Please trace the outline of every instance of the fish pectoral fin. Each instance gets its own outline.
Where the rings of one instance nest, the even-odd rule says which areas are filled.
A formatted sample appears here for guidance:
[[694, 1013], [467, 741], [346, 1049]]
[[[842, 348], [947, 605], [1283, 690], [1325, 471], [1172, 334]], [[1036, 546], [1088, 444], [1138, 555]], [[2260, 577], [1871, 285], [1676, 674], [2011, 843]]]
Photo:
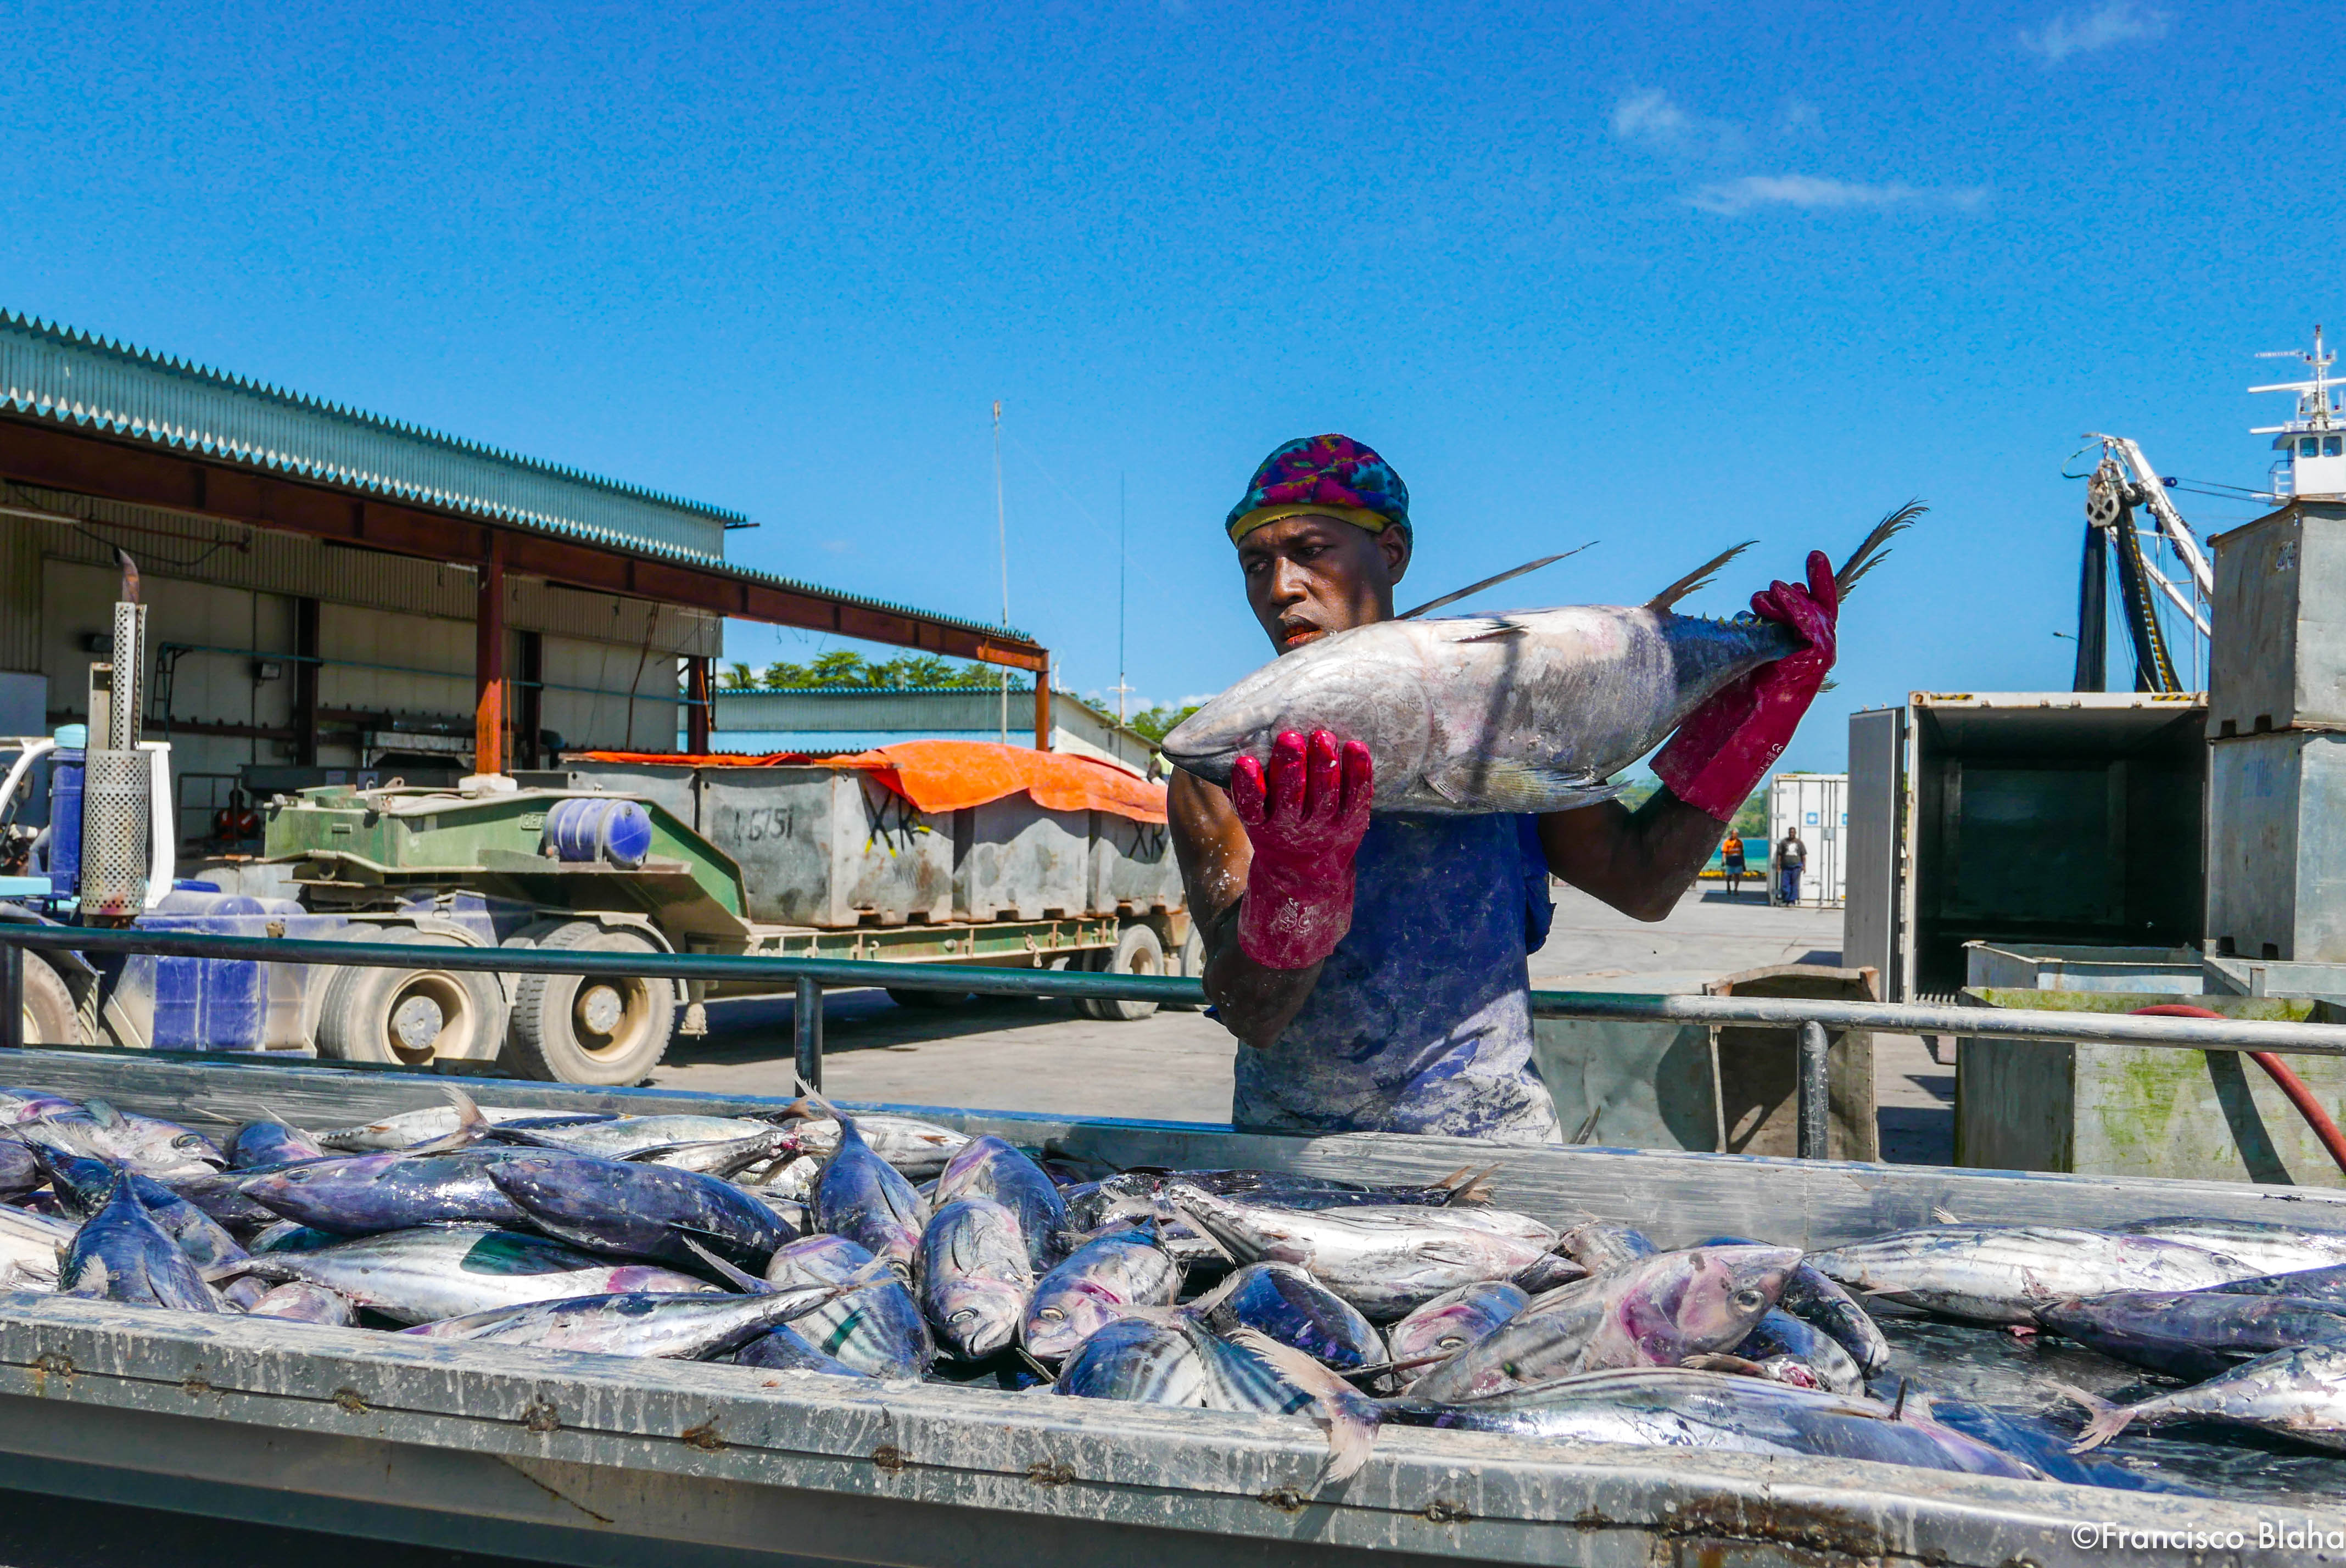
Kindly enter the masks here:
[[1452, 640], [1460, 643], [1473, 643], [1496, 641], [1526, 635], [1527, 628], [1516, 623], [1503, 623]]
[[1607, 782], [1587, 769], [1569, 769], [1498, 759], [1478, 759], [1460, 762], [1423, 777], [1428, 787], [1463, 810], [1536, 814], [1595, 805], [1617, 795], [1625, 786]]

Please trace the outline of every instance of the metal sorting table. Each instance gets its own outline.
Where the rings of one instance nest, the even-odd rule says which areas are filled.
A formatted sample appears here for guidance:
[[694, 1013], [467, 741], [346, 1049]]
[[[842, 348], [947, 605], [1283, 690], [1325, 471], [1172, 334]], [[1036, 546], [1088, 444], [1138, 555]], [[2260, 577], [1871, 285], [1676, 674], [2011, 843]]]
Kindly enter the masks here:
[[[2109, 1548], [2076, 1541], [2081, 1524], [2241, 1536], [2218, 1561], [2324, 1561], [2259, 1539], [2275, 1522], [2346, 1531], [2346, 1513], [1974, 1477], [1851, 1461], [1524, 1441], [1474, 1434], [1389, 1428], [1362, 1473], [1324, 1496], [1310, 1492], [1325, 1450], [1311, 1423], [926, 1384], [848, 1385], [815, 1375], [415, 1341], [377, 1333], [17, 1294], [0, 1298], [0, 1445], [12, 1486], [577, 1564], [752, 1563], [1303, 1564], [1360, 1559], [1642, 1565], [1672, 1563], [2062, 1564], [2108, 1561]], [[1735, 1232], [1816, 1247], [1932, 1221], [1933, 1212], [2086, 1225], [2177, 1212], [2346, 1225], [2346, 1195], [2234, 1185], [2072, 1177], [1579, 1147], [1511, 1149], [1464, 1140], [1400, 1135], [1265, 1136], [1200, 1125], [892, 1106], [1023, 1144], [1129, 1165], [1266, 1166], [1379, 1180], [1428, 1179], [1468, 1164], [1494, 1166], [1497, 1201], [1563, 1224], [1597, 1216], [1639, 1225], [1667, 1245]], [[37, 1050], [0, 1061], [0, 1076], [177, 1119], [247, 1118], [261, 1105], [298, 1122], [332, 1125], [444, 1102], [430, 1075], [255, 1061]], [[495, 1102], [551, 1108], [773, 1112], [779, 1099], [496, 1083]], [[2127, 1552], [2128, 1561], [2208, 1562], [2187, 1545]]]

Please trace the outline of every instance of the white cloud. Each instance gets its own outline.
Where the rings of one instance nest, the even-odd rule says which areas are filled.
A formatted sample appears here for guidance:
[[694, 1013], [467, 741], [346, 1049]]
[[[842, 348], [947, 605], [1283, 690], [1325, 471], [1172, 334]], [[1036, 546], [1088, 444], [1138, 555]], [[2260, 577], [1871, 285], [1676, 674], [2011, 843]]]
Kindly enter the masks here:
[[1741, 145], [1741, 129], [1731, 123], [1688, 114], [1660, 89], [1648, 89], [1625, 97], [1617, 104], [1611, 118], [1611, 130], [1617, 140], [1652, 151], [1677, 154], [1727, 150]]
[[1946, 206], [1966, 210], [1977, 208], [1988, 194], [1983, 187], [1956, 189], [1922, 189], [1900, 182], [1876, 185], [1843, 181], [1806, 175], [1752, 176], [1703, 185], [1687, 198], [1689, 204], [1706, 212], [1739, 217], [1762, 209], [1787, 207], [1805, 210], [1878, 209], [1903, 206]]
[[2140, 9], [2129, 0], [2107, 0], [2091, 11], [2066, 11], [2055, 15], [2040, 29], [2023, 31], [2018, 37], [2022, 46], [2052, 66], [2076, 55], [2092, 53], [2126, 43], [2156, 39], [2166, 35], [2170, 19], [2168, 13]]

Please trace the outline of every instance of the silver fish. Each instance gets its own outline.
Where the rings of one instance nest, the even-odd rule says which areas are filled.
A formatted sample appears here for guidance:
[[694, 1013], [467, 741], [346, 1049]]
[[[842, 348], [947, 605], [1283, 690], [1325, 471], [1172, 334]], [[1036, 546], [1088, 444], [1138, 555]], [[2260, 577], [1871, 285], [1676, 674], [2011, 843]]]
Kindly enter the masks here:
[[1005, 1140], [990, 1135], [974, 1139], [954, 1154], [937, 1178], [930, 1202], [938, 1208], [964, 1196], [985, 1196], [1004, 1205], [1015, 1214], [1027, 1248], [1032, 1269], [1047, 1270], [1063, 1254], [1057, 1239], [1068, 1220], [1068, 1208], [1053, 1180], [1032, 1159]]
[[571, 1150], [614, 1159], [637, 1158], [653, 1151], [681, 1148], [702, 1144], [727, 1144], [779, 1131], [769, 1124], [747, 1118], [687, 1115], [664, 1115], [611, 1119], [562, 1126], [513, 1128], [499, 1135], [508, 1141]]
[[1809, 1255], [1807, 1262], [1844, 1286], [1938, 1315], [1983, 1323], [2034, 1326], [2036, 1305], [2125, 1290], [2191, 1290], [2210, 1288], [2262, 1272], [2235, 1258], [2178, 1242], [2066, 1227], [1948, 1225], [1900, 1233]]
[[1124, 1315], [1129, 1307], [1163, 1307], [1174, 1302], [1183, 1278], [1183, 1268], [1163, 1243], [1158, 1225], [1151, 1223], [1095, 1236], [1037, 1280], [1022, 1329], [1022, 1343], [1031, 1356], [1052, 1361], [1069, 1354], [1107, 1324]]
[[1638, 1368], [1586, 1374], [1472, 1400], [1444, 1402], [1411, 1394], [1384, 1405], [1384, 1420], [1402, 1424], [1515, 1434], [1554, 1441], [1698, 1448], [1748, 1453], [1849, 1458], [1984, 1475], [2035, 1479], [2035, 1468], [1909, 1410], [1902, 1411], [1870, 1400], [1807, 1390], [1759, 1378], [1674, 1368]]
[[1661, 1250], [1640, 1231], [1626, 1225], [1595, 1220], [1565, 1231], [1558, 1249], [1594, 1275], [1656, 1255]]
[[[935, 1346], [920, 1307], [901, 1280], [883, 1280], [821, 1304], [791, 1326], [814, 1349], [863, 1375], [903, 1380], [921, 1377], [935, 1359]], [[790, 1243], [776, 1252], [765, 1270], [768, 1282], [785, 1288], [842, 1283], [858, 1277], [874, 1260], [872, 1253], [856, 1242], [839, 1236], [815, 1235]]]
[[2113, 1234], [2145, 1236], [2198, 1247], [2239, 1259], [2262, 1274], [2277, 1274], [2346, 1264], [2346, 1232], [2323, 1230], [2265, 1221], [2236, 1220], [2198, 1217], [2162, 1217], [2105, 1227]]
[[[871, 1150], [907, 1177], [921, 1179], [938, 1176], [951, 1158], [971, 1141], [970, 1135], [917, 1118], [891, 1113], [865, 1112], [854, 1115], [854, 1124]], [[827, 1107], [810, 1119], [798, 1122], [793, 1128], [801, 1148], [815, 1154], [829, 1154], [838, 1141], [838, 1124]], [[811, 1107], [818, 1103], [808, 1099], [798, 1104]]]
[[1413, 1380], [1423, 1374], [1424, 1367], [1453, 1356], [1522, 1314], [1531, 1298], [1522, 1288], [1508, 1282], [1474, 1282], [1444, 1293], [1423, 1304], [1388, 1329], [1385, 1335], [1391, 1359], [1403, 1380]]
[[413, 1337], [632, 1357], [699, 1359], [735, 1349], [852, 1286], [798, 1287], [751, 1296], [632, 1291], [536, 1303], [414, 1326], [400, 1332]]
[[902, 1174], [875, 1152], [862, 1136], [859, 1120], [838, 1116], [839, 1137], [817, 1181], [811, 1207], [817, 1226], [822, 1232], [852, 1237], [876, 1256], [888, 1258], [909, 1276], [929, 1208]]
[[2216, 1379], [2128, 1406], [2118, 1406], [2083, 1390], [2061, 1385], [2063, 1391], [2092, 1413], [2072, 1451], [2084, 1451], [2105, 1444], [2130, 1425], [2202, 1420], [2254, 1428], [2327, 1449], [2346, 1451], [2346, 1346], [2319, 1345], [2280, 1351], [2253, 1359]]
[[1238, 1269], [1219, 1286], [1183, 1308], [1224, 1336], [1244, 1327], [1305, 1353], [1331, 1369], [1349, 1373], [1381, 1365], [1389, 1359], [1384, 1339], [1358, 1310], [1315, 1281], [1303, 1269], [1283, 1263], [1257, 1263]]
[[306, 1281], [287, 1281], [270, 1288], [245, 1309], [250, 1316], [269, 1317], [334, 1327], [352, 1327], [356, 1321], [356, 1305], [337, 1291]]
[[[1239, 756], [1267, 758], [1280, 732], [1325, 729], [1367, 746], [1375, 764], [1374, 811], [1408, 814], [1545, 813], [1596, 803], [1619, 792], [1611, 777], [1658, 746], [1698, 706], [1735, 679], [1805, 646], [1790, 626], [1748, 615], [1730, 620], [1680, 616], [1668, 607], [1739, 552], [1729, 551], [1639, 607], [1579, 606], [1496, 616], [1379, 622], [1328, 635], [1276, 658], [1177, 725], [1161, 745], [1169, 762], [1225, 787]], [[1836, 576], [1845, 591], [1878, 558], [1882, 545], [1922, 510], [1912, 505], [1886, 518]]]
[[1411, 1393], [1429, 1400], [1454, 1400], [1588, 1371], [1638, 1366], [1676, 1366], [1689, 1356], [1734, 1349], [1778, 1300], [1785, 1278], [1800, 1258], [1797, 1249], [1757, 1247], [1711, 1247], [1664, 1254], [1566, 1286], [1535, 1299], [1525, 1312], [1419, 1379]]
[[529, 1303], [617, 1291], [692, 1292], [716, 1288], [691, 1276], [657, 1266], [617, 1263], [546, 1238], [474, 1225], [423, 1227], [357, 1238], [311, 1250], [271, 1251], [233, 1267], [274, 1281], [302, 1280], [328, 1288], [371, 1310], [404, 1323], [428, 1322]]
[[11, 1207], [0, 1207], [0, 1271], [14, 1269], [12, 1289], [48, 1289], [55, 1285], [61, 1251], [71, 1243], [78, 1227], [76, 1224]]
[[84, 1222], [59, 1258], [57, 1293], [197, 1312], [219, 1313], [219, 1299], [178, 1245], [146, 1212], [127, 1175], [116, 1181], [107, 1202]]
[[1017, 1336], [1035, 1281], [1017, 1214], [991, 1197], [971, 1196], [945, 1202], [930, 1219], [920, 1241], [915, 1274], [921, 1303], [939, 1339], [962, 1359], [976, 1360], [1005, 1348]]
[[2180, 1378], [2201, 1379], [2218, 1375], [2240, 1362], [2278, 1350], [2308, 1345], [2346, 1343], [2346, 1309], [2305, 1298], [2235, 1294], [2218, 1291], [2127, 1292], [2084, 1299], [2049, 1303], [2036, 1308], [2043, 1328], [2082, 1343], [2116, 1359]]
[[1276, 1261], [1297, 1264], [1373, 1321], [1393, 1321], [1443, 1292], [1477, 1280], [1508, 1279], [1540, 1261], [1556, 1240], [1556, 1232], [1527, 1217], [1484, 1208], [1362, 1207], [1300, 1212], [1219, 1197], [1179, 1182], [1167, 1186], [1163, 1197], [1239, 1262]]
[[102, 1101], [91, 1100], [84, 1113], [56, 1115], [19, 1124], [14, 1131], [29, 1143], [46, 1142], [81, 1156], [100, 1159], [154, 1179], [205, 1175], [227, 1167], [227, 1158], [209, 1138], [170, 1122], [119, 1112]]
[[[311, 1133], [311, 1140], [323, 1148], [348, 1153], [398, 1152], [457, 1133], [465, 1124], [464, 1115], [455, 1105], [424, 1108], [389, 1115], [369, 1123]], [[609, 1113], [589, 1113], [573, 1115], [551, 1115], [542, 1107], [503, 1107], [474, 1106], [482, 1121], [491, 1125], [545, 1119], [574, 1125], [620, 1119]]]

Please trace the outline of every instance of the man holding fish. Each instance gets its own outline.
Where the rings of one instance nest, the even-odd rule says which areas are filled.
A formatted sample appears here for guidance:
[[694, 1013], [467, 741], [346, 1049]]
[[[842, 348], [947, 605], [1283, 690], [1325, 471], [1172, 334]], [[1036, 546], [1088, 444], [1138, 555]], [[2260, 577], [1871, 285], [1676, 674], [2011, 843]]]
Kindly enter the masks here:
[[[1380, 1130], [1560, 1142], [1556, 1114], [1533, 1058], [1527, 958], [1546, 936], [1551, 873], [1642, 921], [1667, 916], [1719, 843], [1729, 820], [1782, 750], [1833, 663], [1838, 599], [1919, 507], [1892, 514], [1836, 576], [1822, 553], [1810, 555], [1805, 586], [1775, 582], [1734, 622], [1676, 616], [1668, 607], [1736, 553], [1732, 549], [1637, 608], [1582, 606], [1518, 615], [1420, 620], [1394, 615], [1393, 590], [1408, 570], [1413, 545], [1405, 485], [1375, 452], [1341, 434], [1287, 442], [1270, 455], [1228, 520], [1252, 609], [1280, 656], [1167, 736], [1173, 841], [1207, 944], [1206, 989], [1242, 1048], [1236, 1062], [1233, 1119], [1239, 1127], [1315, 1132]], [[1607, 779], [1676, 731], [1653, 764], [1665, 787], [1633, 813]]]

